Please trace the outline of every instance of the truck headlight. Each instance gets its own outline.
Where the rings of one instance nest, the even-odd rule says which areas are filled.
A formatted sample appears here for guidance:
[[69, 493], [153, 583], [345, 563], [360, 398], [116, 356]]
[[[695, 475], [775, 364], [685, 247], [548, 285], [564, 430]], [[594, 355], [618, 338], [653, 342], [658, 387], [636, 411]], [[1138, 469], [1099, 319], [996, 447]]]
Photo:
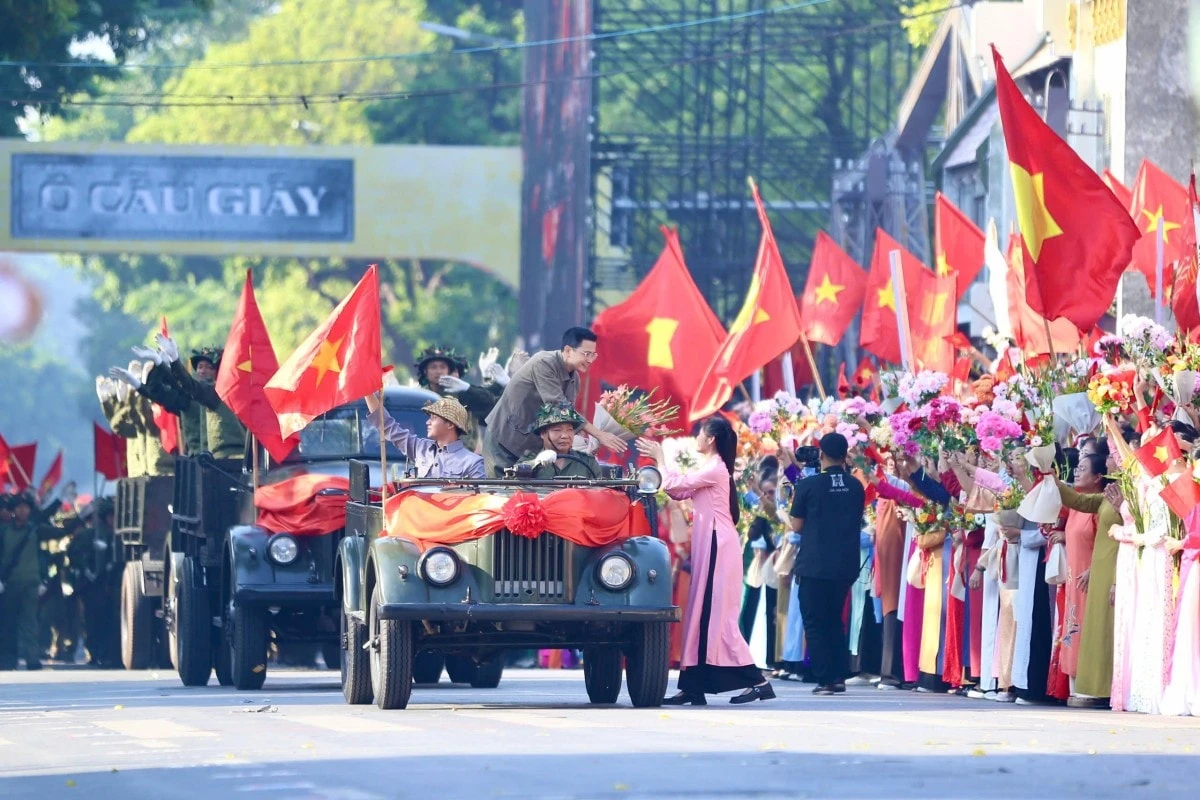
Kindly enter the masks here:
[[426, 582], [439, 587], [449, 585], [457, 579], [460, 569], [458, 557], [451, 549], [443, 547], [438, 547], [427, 551], [421, 558], [418, 564], [418, 572]]
[[647, 466], [639, 469], [637, 473], [637, 479], [638, 483], [637, 490], [639, 494], [654, 494], [658, 492], [662, 484], [662, 476], [658, 468]]
[[635, 573], [635, 568], [631, 559], [623, 553], [613, 553], [604, 557], [599, 563], [597, 571], [598, 577], [603, 586], [610, 590], [617, 591], [625, 589], [632, 583]]
[[289, 534], [277, 534], [268, 541], [267, 551], [268, 555], [273, 562], [279, 565], [287, 565], [295, 561], [298, 556], [298, 545], [295, 539]]

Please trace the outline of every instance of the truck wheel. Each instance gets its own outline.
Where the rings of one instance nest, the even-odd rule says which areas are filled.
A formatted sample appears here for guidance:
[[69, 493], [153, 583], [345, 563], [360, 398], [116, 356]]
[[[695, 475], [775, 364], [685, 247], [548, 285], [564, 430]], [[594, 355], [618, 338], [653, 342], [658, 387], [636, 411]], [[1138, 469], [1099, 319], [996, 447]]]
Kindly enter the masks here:
[[137, 561], [125, 563], [121, 585], [121, 616], [120, 620], [121, 660], [126, 670], [141, 670], [149, 667], [153, 656], [155, 619], [153, 611], [153, 600], [144, 594], [142, 580], [143, 565]]
[[413, 631], [410, 623], [379, 619], [380, 592], [377, 585], [372, 592], [369, 614], [372, 642], [370, 662], [372, 686], [376, 705], [382, 710], [405, 709], [412, 693], [414, 655], [413, 648]]
[[327, 669], [335, 669], [339, 668], [342, 649], [340, 639], [336, 641], [329, 641], [321, 643], [321, 653]]
[[669, 622], [649, 622], [633, 626], [632, 640], [626, 652], [626, 676], [627, 688], [632, 704], [637, 708], [661, 706], [666, 691], [669, 675], [670, 637]]
[[615, 704], [620, 694], [622, 673], [622, 653], [619, 647], [596, 647], [584, 649], [583, 666], [585, 685], [590, 702], [594, 704]]
[[176, 611], [176, 661], [178, 673], [185, 686], [206, 686], [212, 670], [212, 619], [209, 598], [209, 590], [198, 585], [197, 569], [192, 557], [184, 558], [177, 585], [175, 605]]
[[267, 672], [268, 631], [265, 610], [247, 606], [231, 600], [228, 620], [230, 624], [228, 653], [230, 660], [232, 684], [239, 690], [258, 690], [262, 688]]
[[439, 683], [446, 659], [442, 654], [426, 651], [418, 654], [414, 662], [413, 674], [415, 684], [421, 684], [431, 685]]
[[470, 683], [472, 688], [496, 689], [501, 680], [504, 669], [504, 658], [502, 653], [497, 655], [492, 661], [479, 664], [475, 669], [475, 674]]
[[224, 687], [233, 686], [231, 646], [226, 637], [226, 629], [230, 622], [225, 618], [222, 628], [214, 630], [213, 645], [213, 667], [219, 685]]
[[369, 704], [373, 699], [370, 658], [364, 647], [367, 639], [367, 630], [365, 626], [353, 619], [343, 610], [340, 616], [340, 628], [342, 647], [339, 658], [343, 693], [346, 703], [353, 705]]
[[445, 666], [450, 682], [458, 684], [471, 684], [475, 677], [476, 665], [469, 657], [462, 655], [452, 655], [445, 658]]

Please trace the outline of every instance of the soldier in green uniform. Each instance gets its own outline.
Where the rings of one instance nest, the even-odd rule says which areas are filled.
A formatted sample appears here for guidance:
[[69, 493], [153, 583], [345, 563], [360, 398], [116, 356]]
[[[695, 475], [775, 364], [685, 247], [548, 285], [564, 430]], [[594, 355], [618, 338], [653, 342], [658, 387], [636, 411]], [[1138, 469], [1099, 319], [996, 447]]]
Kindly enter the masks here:
[[518, 474], [526, 474], [526, 470], [532, 469], [531, 477], [535, 479], [549, 479], [571, 477], [597, 479], [602, 478], [602, 470], [598, 461], [592, 455], [573, 448], [575, 433], [585, 425], [585, 420], [567, 403], [543, 405], [535, 418], [534, 431], [542, 438], [544, 449], [537, 453], [529, 452], [517, 466]]
[[78, 603], [68, 576], [67, 552], [72, 538], [83, 524], [76, 512], [72, 510], [56, 512], [47, 529], [48, 538], [41, 543], [46, 591], [40, 599], [40, 622], [41, 648], [55, 661], [73, 662], [78, 635]]
[[79, 598], [83, 613], [85, 642], [91, 665], [106, 668], [120, 668], [120, 624], [119, 619], [121, 574], [114, 531], [114, 507], [111, 498], [101, 498], [85, 509], [81, 517], [85, 524], [72, 539], [68, 549], [71, 581]]
[[39, 556], [41, 535], [35, 516], [36, 504], [32, 497], [22, 494], [10, 500], [12, 517], [0, 533], [0, 595], [3, 599], [3, 615], [0, 622], [0, 669], [11, 670], [16, 668], [17, 657], [24, 658], [27, 669], [34, 670], [42, 668], [38, 626], [39, 597], [45, 590], [42, 580], [42, 569]]
[[452, 395], [469, 411], [474, 421], [472, 428], [462, 440], [468, 449], [476, 450], [476, 444], [481, 438], [486, 419], [497, 401], [497, 395], [483, 387], [471, 384], [462, 377], [469, 368], [467, 360], [450, 348], [437, 346], [426, 348], [418, 357], [418, 361], [414, 366], [420, 385], [443, 396]]
[[215, 379], [221, 356], [221, 350], [214, 348], [205, 348], [193, 351], [191, 361], [197, 375], [189, 374], [180, 362], [178, 347], [172, 339], [159, 334], [155, 337], [158, 344], [158, 354], [164, 364], [169, 364], [172, 376], [191, 398], [206, 409], [205, 426], [207, 450], [217, 459], [242, 458], [246, 444], [246, 430], [233, 412], [220, 398], [215, 387]]

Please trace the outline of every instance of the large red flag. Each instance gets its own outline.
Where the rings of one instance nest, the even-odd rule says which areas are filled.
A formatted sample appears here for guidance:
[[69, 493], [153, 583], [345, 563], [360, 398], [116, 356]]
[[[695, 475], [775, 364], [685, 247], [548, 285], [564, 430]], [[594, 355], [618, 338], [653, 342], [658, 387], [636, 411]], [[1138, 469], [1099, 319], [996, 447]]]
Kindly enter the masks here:
[[[160, 444], [166, 453], [179, 454], [181, 437], [179, 420], [177, 416], [156, 403], [151, 403], [152, 418], [159, 431]], [[166, 315], [162, 315], [160, 319], [160, 333], [165, 338], [170, 337]]]
[[1101, 178], [1105, 185], [1109, 188], [1120, 203], [1124, 208], [1129, 209], [1132, 205], [1133, 194], [1131, 190], [1124, 185], [1109, 169], [1105, 169], [1101, 175]]
[[336, 307], [327, 320], [306, 339], [269, 380], [263, 390], [272, 408], [278, 416], [281, 436], [288, 437], [306, 427], [312, 419], [340, 405], [357, 400], [381, 389], [383, 380], [379, 286], [376, 266], [372, 264], [353, 291]]
[[1052, 320], [1067, 317], [1079, 330], [1090, 330], [1109, 308], [1140, 231], [1108, 187], [1078, 155], [1041, 118], [1026, 101], [993, 46], [998, 102], [1007, 149], [1026, 266], [1027, 299], [1035, 311]]
[[[1024, 263], [1024, 252], [1019, 236], [1013, 234], [1010, 238], [1007, 257], [1008, 269], [1006, 276], [1009, 319], [1014, 339], [1025, 357], [1049, 353], [1051, 349], [1046, 336], [1047, 325], [1045, 319], [1030, 307], [1026, 299], [1026, 281]], [[1054, 352], [1059, 353], [1074, 352], [1082, 339], [1079, 331], [1069, 319], [1058, 319], [1048, 323]]]
[[940, 276], [954, 274], [956, 279], [956, 301], [961, 300], [981, 270], [984, 263], [985, 235], [968, 216], [939, 192], [935, 196], [935, 272]]
[[819, 231], [817, 235], [805, 288], [800, 303], [800, 315], [803, 334], [809, 341], [834, 346], [840, 342], [848, 326], [861, 306], [866, 289], [867, 274], [823, 231]]
[[127, 476], [125, 449], [125, 439], [103, 428], [94, 421], [93, 426], [94, 450], [94, 470], [108, 480], [114, 481]]
[[23, 492], [32, 487], [34, 467], [36, 462], [37, 442], [21, 445], [9, 446], [7, 460], [8, 470], [7, 479], [17, 493]]
[[39, 499], [44, 499], [61, 482], [63, 474], [63, 452], [60, 448], [58, 453], [39, 484], [37, 492]]
[[901, 255], [901, 265], [910, 312], [912, 305], [912, 288], [923, 285], [922, 274], [930, 272], [921, 262], [881, 229], [877, 229], [874, 249], [867, 282], [860, 335], [860, 346], [885, 361], [895, 364], [903, 364], [898, 330], [896, 298], [890, 271], [890, 253], [897, 249]]
[[[680, 406], [680, 420], [687, 420], [692, 401], [708, 366], [714, 359], [726, 335], [724, 329], [695, 284], [686, 266], [676, 230], [663, 227], [665, 244], [656, 264], [626, 300], [600, 312], [592, 324], [604, 353], [590, 371], [587, 382], [590, 389], [598, 390], [601, 381], [615, 386], [625, 384], [648, 390], [658, 388], [660, 397], [668, 397]], [[590, 420], [594, 407], [586, 407], [582, 411]]]
[[954, 346], [949, 340], [955, 331], [957, 322], [956, 278], [953, 273], [941, 275], [922, 269], [917, 272], [918, 279], [916, 284], [906, 284], [913, 352], [917, 368], [937, 371], [949, 374], [954, 368]]
[[1197, 249], [1197, 234], [1196, 215], [1200, 208], [1200, 200], [1197, 196], [1195, 175], [1191, 175], [1189, 183], [1186, 205], [1183, 216], [1182, 241], [1182, 251], [1175, 272], [1172, 302], [1177, 324], [1182, 330], [1190, 330], [1200, 326], [1200, 298], [1198, 298], [1197, 273], [1200, 266], [1200, 254]]
[[707, 371], [698, 391], [688, 419], [692, 421], [715, 414], [731, 398], [734, 387], [757, 370], [793, 347], [800, 337], [801, 321], [794, 294], [757, 188], [752, 185], [751, 189], [762, 227], [762, 236], [754, 271], [745, 301], [726, 338]]
[[1130, 212], [1142, 233], [1133, 250], [1132, 265], [1145, 276], [1153, 297], [1155, 293], [1157, 253], [1157, 226], [1160, 219], [1163, 223], [1164, 251], [1163, 287], [1170, 289], [1173, 279], [1173, 265], [1184, 256], [1183, 234], [1184, 216], [1188, 198], [1187, 189], [1148, 159], [1143, 160], [1131, 193]]
[[224, 349], [215, 385], [218, 395], [252, 434], [264, 445], [274, 461], [283, 461], [297, 444], [295, 437], [285, 440], [280, 432], [280, 421], [264, 392], [264, 388], [278, 369], [278, 362], [267, 330], [255, 298], [251, 274], [248, 269], [242, 293]]

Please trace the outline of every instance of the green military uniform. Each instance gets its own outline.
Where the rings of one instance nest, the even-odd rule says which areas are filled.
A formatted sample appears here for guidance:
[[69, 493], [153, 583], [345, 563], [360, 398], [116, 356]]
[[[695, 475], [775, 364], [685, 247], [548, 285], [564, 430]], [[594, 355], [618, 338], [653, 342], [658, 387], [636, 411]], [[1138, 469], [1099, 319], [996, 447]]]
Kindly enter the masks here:
[[468, 449], [474, 450], [486, 427], [486, 420], [499, 396], [489, 389], [481, 386], [473, 385], [461, 392], [450, 392], [440, 385], [431, 385], [426, 375], [426, 368], [431, 362], [442, 361], [449, 365], [451, 374], [460, 378], [468, 372], [469, 365], [466, 359], [450, 348], [430, 347], [420, 353], [414, 366], [420, 385], [444, 397], [449, 396], [459, 401], [470, 413], [475, 424], [460, 438]]
[[138, 392], [177, 416], [179, 420], [185, 454], [194, 454], [208, 451], [205, 408], [191, 398], [188, 392], [175, 378], [169, 365], [157, 364], [151, 370]]
[[67, 552], [72, 535], [83, 525], [74, 511], [56, 515], [47, 534], [51, 537], [41, 542], [46, 590], [39, 602], [41, 647], [53, 660], [73, 662], [78, 634], [78, 600], [73, 594], [73, 587], [69, 580]]
[[[194, 401], [206, 408], [205, 429], [207, 449], [216, 459], [242, 458], [246, 444], [246, 430], [233, 412], [220, 398], [213, 382], [199, 380], [187, 371], [177, 359], [171, 365], [172, 375]], [[195, 362], [202, 358], [210, 360], [218, 366], [221, 355], [220, 351], [208, 349], [194, 352], [191, 361]]]
[[42, 537], [35, 517], [36, 505], [30, 497], [22, 496], [11, 501], [14, 512], [19, 505], [28, 504], [31, 511], [30, 517], [23, 524], [14, 516], [0, 532], [0, 581], [5, 589], [0, 595], [3, 606], [0, 622], [0, 669], [15, 669], [17, 657], [25, 658], [27, 669], [39, 669], [41, 665], [41, 650], [38, 631], [39, 589], [42, 585], [43, 573], [40, 556], [40, 541]]
[[[533, 471], [531, 477], [540, 480], [571, 477], [589, 479], [598, 479], [602, 477], [602, 467], [592, 455], [573, 449], [565, 454], [559, 453], [556, 461], [544, 464], [535, 464], [538, 452], [529, 451], [517, 465], [531, 467]], [[545, 404], [538, 412], [534, 425], [534, 432], [540, 434], [546, 429], [556, 424], [571, 423], [577, 432], [586, 422], [569, 404], [563, 404]]]
[[140, 439], [144, 423], [138, 409], [144, 399], [132, 392], [129, 397], [113, 399], [111, 414], [107, 416], [111, 428], [119, 436], [127, 440], [126, 453], [126, 467], [129, 478], [147, 475], [144, 444]]
[[67, 551], [71, 580], [79, 598], [83, 614], [85, 641], [91, 665], [116, 667], [120, 662], [120, 597], [121, 575], [116, 537], [109, 520], [113, 507], [110, 498], [101, 498], [95, 507], [85, 514], [88, 524], [73, 537]]

